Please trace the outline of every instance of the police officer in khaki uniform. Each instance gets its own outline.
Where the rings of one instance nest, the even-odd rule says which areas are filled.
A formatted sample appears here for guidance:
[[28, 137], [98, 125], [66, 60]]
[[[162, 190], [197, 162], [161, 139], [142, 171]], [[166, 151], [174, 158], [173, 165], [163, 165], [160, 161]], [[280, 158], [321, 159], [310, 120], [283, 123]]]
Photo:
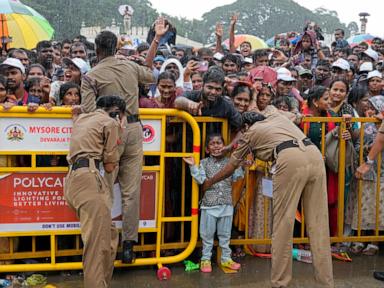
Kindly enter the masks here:
[[104, 31], [97, 35], [95, 40], [96, 48], [96, 52], [99, 62], [83, 79], [81, 87], [82, 103], [81, 107], [84, 112], [94, 111], [97, 97], [105, 95], [117, 95], [123, 98], [126, 103], [126, 116], [123, 123], [124, 126], [122, 138], [122, 145], [119, 146], [119, 167], [112, 173], [105, 177], [111, 192], [111, 202], [113, 202], [113, 185], [117, 177], [120, 183], [122, 203], [122, 236], [123, 246], [122, 263], [132, 263], [134, 259], [133, 245], [138, 239], [139, 214], [140, 202], [140, 194], [142, 171], [143, 147], [142, 138], [142, 127], [139, 118], [139, 91], [138, 84], [150, 84], [155, 82], [152, 71], [152, 62], [157, 50], [157, 46], [162, 36], [167, 32], [168, 28], [165, 24], [164, 19], [160, 17], [156, 22], [155, 29], [156, 35], [151, 45], [144, 63], [137, 64], [139, 58], [130, 59], [136, 61], [123, 60], [115, 58], [118, 38], [111, 32]]
[[273, 223], [272, 246], [272, 262], [271, 277], [272, 287], [286, 287], [292, 278], [292, 241], [295, 215], [301, 196], [303, 200], [306, 223], [312, 251], [316, 282], [320, 287], [334, 287], [330, 247], [325, 166], [320, 152], [302, 132], [302, 131], [284, 116], [277, 112], [267, 118], [255, 112], [245, 112], [243, 116], [243, 123], [254, 123], [239, 141], [239, 145], [233, 153], [229, 162], [222, 170], [203, 184], [204, 190], [232, 174], [251, 150], [257, 159], [265, 161], [274, 161], [275, 170], [273, 174]]
[[118, 244], [118, 232], [112, 224], [111, 213], [111, 207], [109, 199], [109, 190], [99, 171], [99, 164], [103, 162], [104, 170], [110, 174], [114, 169], [119, 159], [118, 142], [120, 135], [120, 128], [118, 116], [123, 117], [125, 110], [125, 101], [117, 96], [105, 96], [99, 98], [97, 102], [97, 111], [81, 115], [74, 119], [73, 130], [71, 137], [69, 154], [67, 158], [71, 166], [65, 182], [65, 197], [68, 203], [76, 212], [81, 224], [81, 234], [84, 245], [83, 252], [84, 282], [85, 288], [105, 288], [110, 286], [113, 270], [113, 265]]

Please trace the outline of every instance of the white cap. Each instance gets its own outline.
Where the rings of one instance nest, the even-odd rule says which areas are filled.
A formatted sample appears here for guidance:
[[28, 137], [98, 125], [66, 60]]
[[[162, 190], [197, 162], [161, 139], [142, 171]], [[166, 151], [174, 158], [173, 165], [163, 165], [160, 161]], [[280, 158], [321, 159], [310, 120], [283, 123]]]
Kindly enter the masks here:
[[279, 68], [276, 72], [277, 72], [277, 80], [285, 81], [286, 82], [290, 82], [295, 81], [297, 80], [293, 77], [292, 76], [291, 72], [286, 68], [282, 67], [283, 68]]
[[11, 67], [16, 68], [20, 70], [21, 70], [22, 74], [25, 74], [25, 68], [24, 66], [19, 59], [13, 58], [9, 57], [11, 58], [7, 58], [4, 62], [0, 64], [0, 68], [6, 68]]
[[222, 53], [218, 52], [216, 52], [213, 56], [214, 59], [220, 61], [223, 59], [224, 55]]
[[377, 52], [370, 48], [369, 48], [364, 51], [362, 52], [365, 54], [369, 57], [373, 59], [375, 61], [377, 61], [379, 58], [379, 56]]
[[82, 59], [80, 58], [72, 58], [74, 59], [67, 58], [63, 58], [63, 63], [66, 65], [72, 64], [76, 66], [80, 71], [82, 75], [86, 74], [90, 69], [89, 65]]
[[370, 72], [369, 72], [367, 76], [367, 80], [371, 79], [372, 78], [377, 77], [381, 79], [383, 78], [382, 73], [377, 70], [375, 70]]
[[245, 57], [243, 61], [243, 63], [252, 64], [253, 64], [253, 59], [250, 57]]
[[372, 62], [365, 62], [361, 64], [359, 70], [359, 72], [369, 72], [373, 70], [373, 66]]
[[336, 60], [332, 65], [332, 67], [337, 67], [343, 70], [348, 70], [346, 71], [350, 70], [350, 66], [349, 62], [342, 58], [340, 58]]

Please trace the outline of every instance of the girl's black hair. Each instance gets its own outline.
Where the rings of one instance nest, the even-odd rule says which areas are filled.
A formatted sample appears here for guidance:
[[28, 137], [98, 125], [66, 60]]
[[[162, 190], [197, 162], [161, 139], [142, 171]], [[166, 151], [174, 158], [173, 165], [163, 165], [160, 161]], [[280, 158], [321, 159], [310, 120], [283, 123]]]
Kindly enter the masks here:
[[41, 81], [41, 78], [37, 77], [33, 77], [26, 80], [25, 85], [25, 89], [28, 93], [30, 89], [30, 88], [34, 86], [35, 85], [40, 85]]
[[98, 98], [96, 104], [97, 108], [100, 108], [106, 110], [113, 107], [117, 107], [120, 111], [124, 113], [126, 109], [126, 104], [124, 100], [121, 97], [117, 96], [102, 96]]
[[272, 101], [272, 105], [276, 107], [278, 107], [281, 103], [282, 105], [282, 103], [287, 105], [288, 106], [288, 110], [290, 111], [292, 110], [292, 106], [289, 100], [288, 96], [281, 96], [276, 98]]
[[[80, 90], [81, 90], [79, 85], [73, 82], [66, 82], [61, 85], [59, 92], [59, 96], [61, 101], [63, 100], [65, 95], [69, 89], [74, 88], [76, 88], [78, 91], [80, 96]], [[81, 95], [80, 98], [81, 100]]]
[[206, 139], [206, 147], [208, 147], [210, 140], [211, 142], [213, 138], [218, 137], [220, 138], [223, 143], [224, 143], [224, 139], [222, 135], [223, 134], [217, 133], [212, 133], [208, 135]]

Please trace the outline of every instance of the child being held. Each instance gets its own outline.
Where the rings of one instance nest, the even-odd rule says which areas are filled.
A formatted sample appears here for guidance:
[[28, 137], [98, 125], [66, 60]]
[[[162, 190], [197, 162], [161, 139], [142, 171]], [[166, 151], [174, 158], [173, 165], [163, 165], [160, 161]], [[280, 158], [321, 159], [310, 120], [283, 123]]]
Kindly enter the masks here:
[[[243, 177], [244, 173], [241, 167], [236, 170], [232, 176], [217, 183], [206, 191], [200, 203], [201, 214], [200, 223], [200, 236], [202, 239], [203, 247], [200, 267], [200, 271], [206, 273], [212, 272], [211, 260], [215, 231], [219, 240], [219, 245], [222, 249], [221, 266], [234, 270], [239, 270], [241, 265], [233, 261], [231, 257], [231, 250], [229, 246], [231, 235], [232, 222], [234, 209], [232, 202], [232, 183], [238, 179]], [[214, 134], [207, 137], [207, 153], [209, 157], [201, 160], [199, 168], [196, 166], [193, 157], [183, 158], [186, 163], [190, 165], [191, 175], [200, 186], [208, 178], [213, 176], [226, 166], [230, 158], [225, 157], [222, 152], [224, 145], [223, 137], [219, 134]]]

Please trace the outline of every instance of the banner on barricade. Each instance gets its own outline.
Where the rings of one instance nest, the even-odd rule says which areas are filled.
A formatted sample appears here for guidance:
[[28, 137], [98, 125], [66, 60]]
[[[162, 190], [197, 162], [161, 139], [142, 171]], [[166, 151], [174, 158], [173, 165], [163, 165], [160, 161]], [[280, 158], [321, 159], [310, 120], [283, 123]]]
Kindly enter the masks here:
[[[72, 129], [72, 119], [42, 118], [1, 118], [0, 125], [0, 146], [2, 150], [9, 151], [68, 151]], [[161, 120], [142, 120], [143, 128], [143, 147], [144, 151], [149, 151], [158, 152], [161, 148]]]
[[[0, 176], [1, 197], [0, 198], [0, 232], [38, 231], [59, 230], [68, 230], [79, 229], [80, 225], [74, 212], [68, 206], [64, 198], [64, 194], [63, 190], [65, 173], [13, 173]], [[143, 171], [141, 187], [140, 216], [140, 228], [156, 228], [156, 199], [158, 183], [158, 172], [152, 171]], [[115, 222], [117, 227], [121, 228], [121, 200], [120, 191], [117, 184], [115, 185], [114, 194], [114, 203], [112, 211], [112, 217]]]

